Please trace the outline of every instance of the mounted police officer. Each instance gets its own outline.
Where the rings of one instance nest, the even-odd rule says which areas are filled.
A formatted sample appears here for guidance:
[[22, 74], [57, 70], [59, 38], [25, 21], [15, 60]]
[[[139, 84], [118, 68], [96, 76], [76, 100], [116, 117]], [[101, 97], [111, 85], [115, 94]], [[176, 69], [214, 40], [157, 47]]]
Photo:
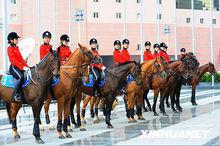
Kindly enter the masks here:
[[52, 37], [51, 33], [49, 31], [45, 31], [42, 36], [43, 40], [44, 43], [40, 46], [40, 60], [42, 60], [50, 51], [51, 48], [52, 50], [52, 46], [50, 45], [50, 41]]
[[16, 86], [15, 87], [12, 97], [13, 100], [17, 102], [21, 102], [22, 96], [24, 96], [22, 92], [22, 84], [24, 81], [24, 71], [30, 70], [29, 69], [29, 67], [23, 58], [17, 45], [18, 43], [18, 38], [20, 38], [16, 32], [10, 32], [7, 38], [8, 40], [9, 46], [7, 50], [8, 56], [11, 63], [9, 70], [10, 74], [12, 74], [15, 79], [16, 77], [17, 81], [18, 81]]
[[[43, 43], [40, 47], [40, 60], [44, 60], [43, 59], [49, 52], [50, 54], [50, 51], [52, 48], [51, 44], [50, 46], [50, 41], [52, 37], [52, 35], [49, 31], [45, 31], [42, 35], [43, 41]], [[55, 95], [53, 91], [52, 86], [49, 86], [49, 90], [52, 98], [55, 99], [56, 99]]]
[[146, 61], [154, 59], [154, 58], [150, 49], [151, 49], [151, 42], [147, 41], [145, 43], [145, 48], [146, 50], [144, 52], [144, 61]]
[[60, 59], [60, 63], [61, 65], [64, 64], [71, 54], [71, 51], [69, 46], [68, 45], [68, 44], [70, 40], [69, 41], [69, 36], [65, 34], [61, 36], [60, 39], [60, 43], [61, 45], [57, 48], [57, 52], [59, 52]]
[[115, 40], [117, 41], [114, 41], [114, 50], [113, 54], [114, 64], [117, 65], [121, 64], [122, 62], [122, 57], [120, 49], [121, 49], [121, 42], [119, 40]]
[[159, 52], [160, 50], [160, 46], [157, 42], [156, 45], [155, 43], [153, 47], [154, 49], [153, 58], [156, 58], [160, 56]]
[[[95, 80], [94, 86], [93, 88], [94, 92], [94, 96], [99, 97], [101, 96], [101, 92], [99, 86], [99, 85], [101, 81], [101, 74], [103, 70], [104, 72], [105, 66], [102, 64], [96, 64], [94, 63], [90, 65], [91, 69], [90, 71], [91, 71], [94, 76]], [[98, 45], [98, 43], [96, 39], [94, 38], [92, 38], [89, 43], [91, 47], [91, 51], [95, 54], [99, 56], [100, 56], [97, 49]]]
[[169, 61], [170, 63], [170, 59], [168, 54], [167, 53], [167, 48], [168, 48], [166, 44], [165, 43], [161, 43], [160, 46], [160, 53], [159, 51], [160, 56], [164, 57], [168, 63]]
[[130, 55], [128, 50], [129, 46], [129, 42], [130, 43], [128, 39], [124, 39], [122, 43], [123, 47], [122, 51], [121, 52], [121, 56], [122, 58], [121, 63], [127, 62], [131, 61]]

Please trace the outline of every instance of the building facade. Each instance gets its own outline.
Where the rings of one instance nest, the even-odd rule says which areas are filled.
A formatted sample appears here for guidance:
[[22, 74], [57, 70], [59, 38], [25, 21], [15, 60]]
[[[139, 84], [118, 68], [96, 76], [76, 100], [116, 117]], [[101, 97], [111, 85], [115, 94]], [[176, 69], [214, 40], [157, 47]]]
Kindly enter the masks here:
[[[194, 0], [194, 20], [191, 0], [143, 0], [143, 20], [141, 21], [141, 0], [35, 0], [31, 1], [27, 0], [8, 0], [8, 32], [15, 31], [22, 37], [21, 39], [30, 37], [36, 39], [36, 47], [32, 54], [31, 60], [28, 60], [29, 65], [35, 65], [39, 60], [39, 46], [42, 42], [41, 35], [45, 30], [51, 31], [53, 35], [52, 44], [55, 49], [59, 44], [59, 38], [63, 33], [70, 35], [71, 41], [71, 47], [73, 51], [77, 46], [78, 42], [88, 45], [89, 39], [95, 37], [99, 43], [99, 50], [100, 54], [110, 59], [113, 51], [113, 41], [117, 39], [121, 40], [125, 37], [129, 39], [131, 43], [130, 50], [131, 54], [139, 58], [141, 44], [140, 25], [143, 21], [143, 44], [147, 39], [153, 43], [160, 42], [166, 42], [169, 47], [168, 53], [173, 57], [175, 53], [175, 37], [177, 42], [177, 46], [178, 54], [180, 48], [185, 47], [189, 52], [194, 50], [200, 62], [203, 64], [211, 61], [211, 31], [210, 27], [213, 22], [213, 44], [215, 53], [214, 58], [215, 65], [220, 69], [219, 63], [220, 29], [220, 23], [219, 0], [214, 0], [212, 5], [213, 9], [213, 20], [210, 19], [210, 0]], [[83, 14], [82, 21], [78, 22], [76, 20], [76, 15], [80, 16]], [[0, 70], [3, 65], [2, 56], [0, 59]], [[0, 57], [2, 54], [2, 47], [0, 47]], [[0, 37], [0, 44], [2, 44], [2, 37]], [[2, 18], [2, 12], [0, 12], [0, 18]], [[0, 7], [2, 7], [2, 0], [0, 3]], [[175, 25], [176, 27], [176, 37], [175, 34]], [[194, 49], [193, 49], [193, 40], [194, 42]], [[2, 32], [1, 27], [0, 32]]]

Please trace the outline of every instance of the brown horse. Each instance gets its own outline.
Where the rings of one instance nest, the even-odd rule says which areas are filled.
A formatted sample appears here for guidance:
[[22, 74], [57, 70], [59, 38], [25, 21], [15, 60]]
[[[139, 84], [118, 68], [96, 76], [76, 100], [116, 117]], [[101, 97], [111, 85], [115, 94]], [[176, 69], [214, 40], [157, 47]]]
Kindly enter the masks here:
[[[140, 65], [139, 65], [134, 61], [130, 62], [129, 62], [122, 64], [110, 69], [106, 69], [106, 80], [105, 84], [101, 88], [101, 98], [103, 98], [105, 99], [105, 103], [104, 114], [106, 118], [105, 121], [106, 119], [107, 128], [113, 128], [112, 124], [110, 122], [110, 118], [111, 114], [112, 104], [115, 98], [118, 94], [118, 91], [119, 87], [123, 80], [125, 80], [129, 73], [130, 74], [134, 77], [134, 79], [138, 84], [142, 81], [140, 81], [141, 77]], [[93, 88], [89, 87], [86, 87], [81, 84], [78, 89], [78, 93], [76, 95], [76, 101], [75, 101], [77, 107], [77, 124], [80, 125], [81, 125], [80, 113], [80, 105], [82, 94], [83, 93], [87, 94], [88, 95], [94, 96], [92, 90], [93, 92]], [[75, 104], [71, 104], [74, 106]]]
[[[63, 113], [64, 115], [63, 129], [67, 138], [71, 138], [72, 136], [68, 133], [67, 128], [67, 123], [70, 110], [69, 111], [71, 101], [74, 93], [74, 89], [78, 86], [78, 80], [82, 80], [80, 79], [83, 75], [82, 74], [82, 68], [89, 65], [91, 62], [101, 63], [101, 58], [96, 55], [93, 53], [86, 47], [79, 44], [79, 48], [74, 51], [66, 62], [65, 64], [60, 67], [60, 80], [58, 84], [54, 87], [53, 86], [54, 93], [57, 99], [58, 115], [57, 131], [60, 139], [64, 139], [65, 138], [63, 134], [62, 133], [62, 123]], [[51, 101], [51, 97], [49, 94], [44, 104], [49, 105]], [[20, 107], [16, 109], [18, 111]]]
[[[201, 77], [207, 72], [212, 73], [210, 74], [215, 75], [216, 73], [215, 67], [214, 64], [210, 63], [208, 63], [204, 65], [199, 67], [194, 71], [191, 73], [191, 77], [190, 78], [187, 82], [188, 85], [192, 86], [192, 88], [191, 101], [193, 105], [197, 105], [196, 100], [195, 102], [195, 97], [196, 87], [200, 81]], [[179, 97], [180, 99], [180, 93], [182, 84], [181, 80], [177, 86], [176, 88], [175, 86], [175, 91], [174, 95], [176, 99], [175, 104], [176, 102], [176, 106], [179, 111], [182, 111], [182, 107], [180, 106], [180, 102]]]
[[[163, 99], [164, 94], [165, 91], [172, 90], [172, 86], [170, 89], [168, 86], [168, 84], [172, 84], [171, 83], [170, 77], [171, 79], [173, 75], [178, 74], [184, 71], [183, 68], [184, 70], [183, 66], [184, 68], [184, 63], [181, 61], [176, 61], [169, 63], [169, 64], [167, 68], [169, 73], [169, 75], [168, 76], [164, 78], [165, 77], [157, 76], [151, 79], [151, 83], [152, 83], [151, 89], [155, 90], [154, 91], [154, 99], [153, 103], [152, 110], [155, 116], [159, 116], [158, 115], [156, 111], [156, 107], [157, 99], [159, 95], [160, 92], [161, 96], [161, 100]], [[145, 90], [145, 92], [144, 96], [148, 96], [147, 95], [149, 91], [149, 89], [147, 90]], [[163, 113], [162, 111], [163, 115], [167, 115], [164, 111]], [[170, 83], [169, 81], [170, 79]]]
[[126, 113], [128, 120], [129, 123], [136, 122], [136, 121], [134, 118], [134, 107], [135, 103], [136, 103], [138, 115], [138, 119], [143, 120], [144, 120], [144, 118], [141, 111], [142, 100], [143, 94], [145, 91], [150, 89], [151, 82], [151, 79], [157, 76], [162, 76], [162, 74], [166, 74], [166, 71], [165, 73], [168, 64], [163, 57], [158, 57], [156, 59], [142, 63], [141, 71], [142, 73], [142, 81], [143, 81], [141, 86], [139, 86], [134, 82], [129, 83], [126, 87], [127, 89], [127, 96], [125, 95], [124, 97]]
[[[50, 50], [50, 53], [38, 64], [34, 67], [31, 68], [31, 82], [28, 86], [23, 89], [25, 99], [23, 99], [24, 103], [26, 103], [32, 106], [33, 113], [34, 117], [34, 121], [33, 134], [35, 136], [37, 144], [38, 143], [44, 143], [44, 142], [40, 137], [39, 125], [40, 117], [40, 112], [44, 102], [45, 101], [47, 96], [48, 88], [52, 84], [52, 80], [54, 77], [58, 78], [59, 76], [59, 69], [60, 67], [59, 62], [59, 57], [58, 52]], [[13, 128], [14, 138], [16, 139], [20, 138], [20, 136], [17, 131], [16, 116], [22, 104], [21, 103], [17, 103], [12, 101], [12, 94], [13, 90], [12, 88], [8, 88], [1, 85], [0, 86], [0, 97], [7, 102], [13, 103], [10, 105], [12, 106], [7, 106], [8, 111], [9, 111], [11, 107], [11, 113], [9, 113], [9, 119], [11, 116], [12, 130]], [[2, 76], [0, 76], [0, 81], [2, 78]]]

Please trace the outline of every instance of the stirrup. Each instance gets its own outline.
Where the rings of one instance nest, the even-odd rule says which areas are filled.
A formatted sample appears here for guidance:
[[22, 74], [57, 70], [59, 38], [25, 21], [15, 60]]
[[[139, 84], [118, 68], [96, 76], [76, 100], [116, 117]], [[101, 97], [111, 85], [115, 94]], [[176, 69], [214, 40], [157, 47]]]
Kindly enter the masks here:
[[21, 95], [17, 93], [14, 95], [12, 96], [14, 97], [12, 97], [15, 102], [21, 102]]

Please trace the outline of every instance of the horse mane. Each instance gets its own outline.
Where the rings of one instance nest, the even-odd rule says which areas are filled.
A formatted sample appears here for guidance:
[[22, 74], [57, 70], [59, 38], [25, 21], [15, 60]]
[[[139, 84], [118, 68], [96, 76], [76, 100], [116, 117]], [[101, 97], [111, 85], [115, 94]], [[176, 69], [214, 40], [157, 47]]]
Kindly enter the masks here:
[[76, 48], [71, 54], [63, 65], [64, 65], [69, 62], [72, 57], [79, 49], [80, 48]]
[[127, 61], [129, 62], [125, 62], [118, 65], [115, 67], [125, 65], [127, 64], [134, 63], [134, 61]]
[[43, 64], [47, 61], [48, 58], [51, 53], [49, 53], [36, 65], [39, 66]]

